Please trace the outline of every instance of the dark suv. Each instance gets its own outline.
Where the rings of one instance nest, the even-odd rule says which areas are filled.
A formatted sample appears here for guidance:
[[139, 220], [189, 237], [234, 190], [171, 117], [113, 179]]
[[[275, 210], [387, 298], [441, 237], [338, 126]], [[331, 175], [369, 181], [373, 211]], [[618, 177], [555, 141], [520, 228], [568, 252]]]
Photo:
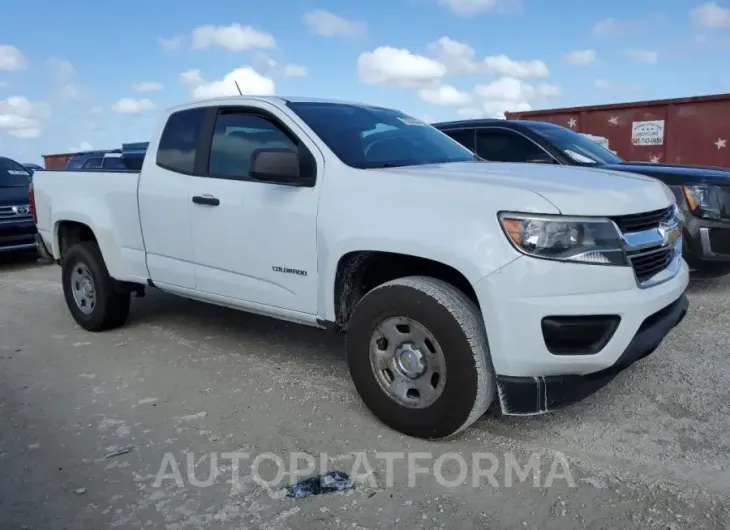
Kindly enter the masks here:
[[31, 215], [29, 201], [29, 187], [31, 180], [31, 173], [19, 163], [6, 157], [0, 157], [0, 253], [36, 249], [36, 227]]
[[546, 122], [518, 120], [483, 119], [437, 123], [433, 125], [487, 161], [573, 165], [636, 173], [656, 178], [668, 185], [677, 198], [677, 202], [684, 215], [684, 257], [692, 269], [706, 272], [730, 273], [730, 170], [714, 167], [668, 165], [626, 161], [588, 137], [564, 127]]

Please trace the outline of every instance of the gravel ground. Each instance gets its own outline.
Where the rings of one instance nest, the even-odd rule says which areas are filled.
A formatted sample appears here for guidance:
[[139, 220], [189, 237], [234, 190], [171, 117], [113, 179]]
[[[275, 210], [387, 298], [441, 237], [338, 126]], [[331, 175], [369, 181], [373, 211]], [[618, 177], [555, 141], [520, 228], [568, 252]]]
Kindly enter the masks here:
[[[698, 281], [690, 285], [690, 314], [653, 355], [618, 376], [609, 386], [582, 403], [546, 416], [518, 419], [487, 416], [457, 438], [439, 443], [406, 438], [384, 427], [363, 407], [349, 380], [341, 336], [154, 293], [135, 301], [128, 326], [102, 335], [86, 333], [73, 323], [62, 298], [59, 268], [25, 260], [0, 265], [0, 529], [37, 529], [160, 528], [171, 529], [398, 528], [685, 529], [730, 528], [730, 403], [728, 349], [730, 342], [730, 278]], [[278, 488], [291, 479], [275, 482], [277, 468], [286, 473], [305, 467], [307, 455], [317, 459], [317, 468], [357, 473], [354, 490], [300, 499], [285, 498]], [[284, 460], [278, 467], [268, 458], [252, 473], [252, 460], [268, 452]], [[230, 452], [247, 452], [234, 481]], [[431, 471], [409, 477], [408, 457]], [[199, 482], [209, 477], [212, 462], [220, 474], [208, 485]], [[458, 474], [457, 452], [466, 464], [466, 479]], [[290, 465], [290, 453], [299, 451], [301, 460]], [[520, 475], [533, 463], [539, 472]], [[395, 463], [388, 467], [384, 453], [391, 453]], [[477, 473], [492, 466], [492, 476]]]

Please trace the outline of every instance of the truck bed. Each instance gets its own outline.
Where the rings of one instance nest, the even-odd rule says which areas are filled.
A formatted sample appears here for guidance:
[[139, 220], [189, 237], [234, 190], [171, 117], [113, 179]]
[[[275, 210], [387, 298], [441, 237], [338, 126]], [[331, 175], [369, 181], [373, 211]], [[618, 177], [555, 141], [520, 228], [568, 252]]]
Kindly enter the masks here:
[[60, 251], [58, 237], [60, 218], [67, 222], [77, 222], [94, 227], [94, 234], [98, 242], [110, 274], [120, 280], [144, 282], [148, 276], [145, 261], [145, 254], [138, 207], [137, 194], [140, 172], [122, 170], [69, 171], [65, 170], [37, 170], [32, 177], [35, 199], [38, 231], [55, 258], [60, 259]]

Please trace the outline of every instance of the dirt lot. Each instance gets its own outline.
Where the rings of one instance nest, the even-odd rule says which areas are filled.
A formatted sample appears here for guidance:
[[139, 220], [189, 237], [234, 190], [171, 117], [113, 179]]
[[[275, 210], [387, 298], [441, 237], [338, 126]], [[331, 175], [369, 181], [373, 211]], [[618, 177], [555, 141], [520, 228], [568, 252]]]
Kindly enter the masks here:
[[[690, 289], [691, 312], [653, 356], [634, 366], [589, 400], [552, 415], [519, 419], [486, 417], [455, 440], [435, 443], [406, 438], [385, 428], [363, 408], [350, 382], [340, 336], [153, 293], [135, 302], [128, 327], [103, 334], [88, 334], [73, 323], [62, 299], [59, 268], [22, 260], [0, 266], [0, 529], [71, 529], [130, 528], [202, 529], [365, 528], [496, 528], [611, 528], [729, 528], [730, 482], [730, 279], [695, 281]], [[284, 498], [275, 472], [305, 468], [306, 460], [290, 467], [291, 452], [309, 454], [329, 470], [359, 471], [354, 490], [300, 499]], [[251, 460], [241, 460], [237, 481], [232, 463], [223, 453], [248, 452]], [[415, 454], [430, 472], [416, 475], [407, 463]], [[251, 462], [264, 453], [273, 453], [258, 468], [253, 473]], [[467, 463], [467, 478], [460, 481], [458, 455]], [[489, 466], [496, 462], [496, 471], [487, 479], [476, 472]], [[210, 474], [212, 460], [219, 472], [210, 485], [201, 484]], [[390, 468], [382, 453], [401, 454]], [[472, 468], [476, 454], [493, 459]], [[191, 455], [192, 480], [188, 476], [187, 455]], [[518, 475], [532, 466], [541, 472]], [[447, 454], [443, 468], [436, 457]], [[274, 454], [285, 464], [274, 465]]]

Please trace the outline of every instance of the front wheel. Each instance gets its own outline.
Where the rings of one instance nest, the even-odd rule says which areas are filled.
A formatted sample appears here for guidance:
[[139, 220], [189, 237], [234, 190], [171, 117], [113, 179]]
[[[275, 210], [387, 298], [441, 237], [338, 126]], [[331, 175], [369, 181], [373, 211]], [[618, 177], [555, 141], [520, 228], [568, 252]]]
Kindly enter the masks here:
[[103, 331], [121, 326], [127, 321], [130, 305], [130, 294], [116, 291], [114, 281], [109, 274], [97, 244], [92, 242], [84, 242], [73, 245], [63, 257], [62, 272], [62, 281], [66, 303], [75, 321], [83, 328], [89, 331]]
[[349, 369], [356, 388], [368, 408], [384, 423], [405, 434], [421, 438], [443, 438], [457, 433], [471, 424], [484, 414], [494, 400], [496, 388], [483, 321], [479, 309], [465, 294], [448, 283], [429, 277], [406, 277], [386, 283], [367, 293], [357, 305], [348, 323], [347, 345]]

